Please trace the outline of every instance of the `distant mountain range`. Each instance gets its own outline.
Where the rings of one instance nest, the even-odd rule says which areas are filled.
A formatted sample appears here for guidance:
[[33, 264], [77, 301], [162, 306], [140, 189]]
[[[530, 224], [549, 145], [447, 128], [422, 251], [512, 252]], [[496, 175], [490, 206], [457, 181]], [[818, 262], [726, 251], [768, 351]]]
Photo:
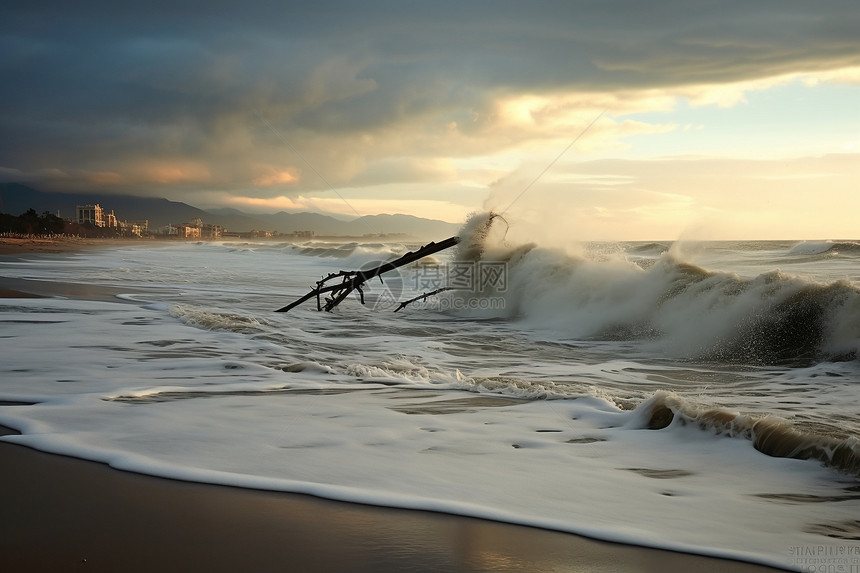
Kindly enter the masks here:
[[320, 236], [361, 236], [371, 234], [405, 234], [418, 239], [433, 239], [446, 238], [457, 233], [460, 226], [446, 222], [399, 214], [386, 214], [367, 216], [346, 220], [330, 215], [306, 212], [290, 213], [282, 211], [274, 214], [250, 214], [231, 208], [203, 210], [184, 203], [157, 198], [91, 193], [63, 193], [42, 191], [17, 183], [0, 183], [0, 212], [19, 215], [31, 208], [40, 214], [45, 211], [67, 218], [75, 218], [76, 205], [100, 204], [103, 208], [114, 211], [118, 219], [132, 221], [149, 220], [150, 230], [170, 224], [188, 223], [191, 219], [200, 218], [206, 223], [221, 225], [229, 231], [240, 232], [263, 230], [291, 233], [297, 231], [311, 231]]

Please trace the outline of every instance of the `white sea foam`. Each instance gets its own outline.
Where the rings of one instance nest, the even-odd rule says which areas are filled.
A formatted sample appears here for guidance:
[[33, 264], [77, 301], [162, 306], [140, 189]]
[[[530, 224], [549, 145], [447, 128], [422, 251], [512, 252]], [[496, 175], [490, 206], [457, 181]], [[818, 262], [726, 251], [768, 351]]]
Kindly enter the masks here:
[[[646, 269], [617, 255], [599, 260], [572, 257], [555, 249], [508, 246], [501, 237], [486, 242], [482, 239], [459, 255], [465, 260], [506, 264], [507, 279], [502, 290], [479, 293], [480, 297], [502, 296], [505, 301], [499, 311], [487, 313], [478, 305], [448, 305], [453, 308], [466, 308], [468, 316], [500, 316], [520, 319], [526, 326], [548, 330], [568, 339], [647, 339], [656, 351], [678, 358], [715, 358], [747, 361], [776, 362], [793, 357], [804, 357], [801, 347], [816, 359], [821, 354], [844, 356], [860, 352], [860, 286], [844, 280], [825, 283], [777, 270], [746, 279], [732, 272], [712, 272], [665, 254]], [[448, 293], [452, 297], [475, 297], [475, 291]]]
[[[850, 444], [860, 433], [855, 413], [860, 394], [857, 361], [815, 362], [791, 367], [668, 359], [658, 345], [669, 339], [673, 349], [696, 348], [704, 334], [713, 338], [722, 326], [709, 312], [737, 321], [817, 285], [789, 275], [764, 276], [746, 283], [729, 273], [711, 274], [665, 258], [648, 270], [615, 257], [596, 260], [571, 258], [538, 248], [513, 250], [508, 300], [517, 306], [513, 321], [418, 310], [393, 315], [345, 301], [334, 314], [317, 313], [312, 303], [287, 314], [272, 313], [332, 269], [331, 258], [298, 254], [285, 247], [236, 249], [227, 245], [176, 245], [166, 258], [162, 248], [87, 252], [60, 266], [45, 258], [24, 265], [2, 266], [2, 274], [34, 279], [110, 284], [131, 295], [112, 302], [54, 298], [0, 300], [2, 332], [0, 401], [33, 403], [0, 407], [0, 423], [24, 432], [2, 440], [109, 463], [115, 467], [180, 479], [306, 493], [350, 501], [451, 512], [581, 533], [605, 539], [750, 560], [791, 568], [790, 546], [836, 545], [856, 549], [858, 540], [827, 538], [823, 526], [850, 528], [860, 510], [853, 474], [822, 465], [821, 460], [772, 457], [759, 452], [754, 432], [727, 432], [704, 421], [726, 419], [752, 427], [757, 419], [778, 420], [792, 431], [818, 433]], [[828, 340], [854, 341], [852, 284], [824, 292], [837, 299]], [[657, 338], [629, 326], [639, 323], [657, 330]], [[588, 338], [627, 322], [601, 341]]]

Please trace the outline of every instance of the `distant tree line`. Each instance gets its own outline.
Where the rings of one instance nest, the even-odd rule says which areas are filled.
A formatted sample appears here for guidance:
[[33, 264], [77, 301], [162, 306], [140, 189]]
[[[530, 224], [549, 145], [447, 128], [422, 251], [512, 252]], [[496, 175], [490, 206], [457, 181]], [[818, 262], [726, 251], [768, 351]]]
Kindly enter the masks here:
[[45, 235], [60, 234], [64, 233], [65, 221], [59, 217], [46, 211], [41, 216], [32, 208], [17, 217], [9, 214], [0, 214], [0, 230], [5, 233], [11, 233], [33, 235]]
[[120, 234], [116, 229], [98, 227], [89, 222], [82, 224], [65, 220], [47, 211], [39, 215], [34, 209], [30, 208], [24, 213], [18, 216], [4, 213], [0, 213], [0, 234], [11, 235], [75, 235], [85, 237], [116, 237]]

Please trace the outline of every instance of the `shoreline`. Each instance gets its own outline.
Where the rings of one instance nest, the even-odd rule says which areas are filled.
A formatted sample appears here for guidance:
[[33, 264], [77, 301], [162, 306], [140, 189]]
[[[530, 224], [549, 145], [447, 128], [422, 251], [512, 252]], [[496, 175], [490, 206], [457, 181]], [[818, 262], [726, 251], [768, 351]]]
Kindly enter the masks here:
[[447, 514], [346, 503], [302, 495], [178, 481], [117, 470], [100, 463], [47, 453], [0, 441], [0, 459], [7, 470], [0, 472], [0, 490], [5, 494], [0, 527], [0, 569], [12, 571], [60, 571], [78, 567], [90, 571], [169, 571], [192, 570], [219, 571], [272, 571], [295, 570], [324, 572], [429, 571], [606, 571], [619, 572], [692, 571], [762, 573], [779, 570], [748, 563], [600, 541], [570, 534]]
[[[0, 440], [0, 489], [4, 496], [0, 518], [0, 571], [55, 571], [79, 568], [91, 571], [237, 571], [449, 571], [601, 571], [624, 572], [693, 571], [763, 573], [777, 569], [749, 563], [595, 540], [572, 534], [449, 514], [355, 504], [302, 495], [179, 481], [118, 470], [101, 463], [43, 452]], [[113, 288], [15, 279], [0, 276], [0, 297], [75, 296], [92, 299], [112, 296]], [[75, 240], [64, 245], [66, 252], [82, 248]], [[83, 247], [113, 246], [113, 242], [95, 241]], [[0, 436], [19, 432], [0, 426]], [[1, 408], [27, 407], [7, 402]]]
[[328, 236], [323, 235], [297, 241], [289, 237], [225, 237], [221, 239], [188, 239], [166, 238], [88, 238], [68, 236], [22, 238], [12, 237], [0, 237], [0, 256], [27, 254], [56, 254], [94, 248], [117, 247], [145, 247], [166, 246], [186, 243], [233, 242], [278, 243], [285, 242], [299, 244], [311, 241], [330, 242], [340, 244], [349, 242], [393, 240], [411, 242], [424, 242], [423, 240], [406, 235], [397, 235], [377, 237]]
[[34, 253], [62, 253], [92, 248], [99, 248], [115, 246], [154, 245], [157, 241], [146, 239], [120, 239], [110, 238], [106, 239], [73, 237], [44, 237], [22, 238], [0, 237], [0, 255], [12, 255]]
[[[0, 262], [21, 260], [19, 255], [34, 255], [38, 257], [69, 253], [86, 250], [133, 246], [138, 247], [152, 247], [172, 244], [171, 242], [146, 239], [110, 239], [67, 237], [43, 238], [18, 238], [0, 237]], [[47, 298], [55, 296], [116, 301], [116, 295], [121, 293], [120, 289], [104, 286], [79, 283], [45, 281], [10, 277], [0, 275], [0, 298]]]

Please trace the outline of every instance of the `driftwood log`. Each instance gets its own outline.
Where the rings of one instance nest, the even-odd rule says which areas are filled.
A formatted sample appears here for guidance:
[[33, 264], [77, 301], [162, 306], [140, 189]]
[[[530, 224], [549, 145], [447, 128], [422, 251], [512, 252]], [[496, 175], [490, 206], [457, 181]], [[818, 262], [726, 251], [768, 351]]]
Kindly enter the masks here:
[[[360, 271], [340, 271], [336, 273], [332, 273], [318, 281], [315, 287], [307, 294], [290, 304], [280, 308], [275, 312], [286, 312], [311, 299], [316, 298], [318, 311], [330, 311], [338, 305], [353, 291], [358, 291], [362, 304], [364, 304], [364, 296], [362, 287], [368, 280], [381, 275], [386, 272], [411, 263], [456, 245], [460, 242], [460, 237], [454, 236], [438, 243], [432, 242], [413, 252], [409, 252], [398, 258], [371, 269]], [[340, 283], [328, 286], [324, 283], [337, 278], [341, 279]], [[402, 304], [397, 310], [424, 296], [429, 296], [432, 292]], [[325, 297], [325, 305], [322, 304], [321, 295], [331, 293], [329, 297]]]

